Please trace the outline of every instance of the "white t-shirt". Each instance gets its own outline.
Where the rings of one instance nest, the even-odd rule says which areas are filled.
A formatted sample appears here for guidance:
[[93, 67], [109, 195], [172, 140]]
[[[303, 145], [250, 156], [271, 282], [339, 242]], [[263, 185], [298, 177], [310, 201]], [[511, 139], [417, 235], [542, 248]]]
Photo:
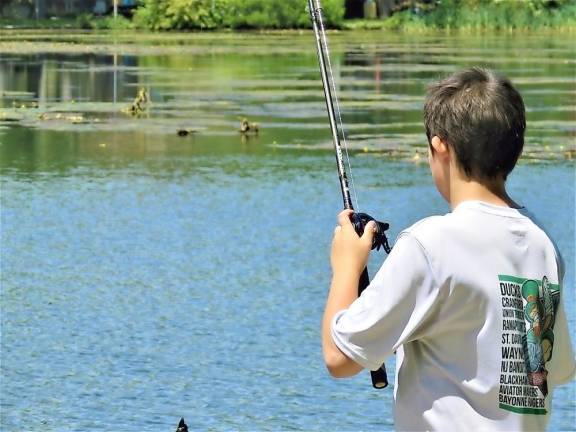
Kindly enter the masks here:
[[395, 421], [397, 430], [490, 431], [545, 430], [548, 421], [553, 388], [572, 379], [576, 368], [561, 298], [563, 271], [561, 260], [551, 240], [523, 211], [476, 201], [465, 201], [447, 215], [425, 218], [400, 234], [392, 251], [367, 289], [348, 309], [337, 313], [332, 323], [332, 336], [337, 346], [349, 357], [366, 368], [376, 371], [389, 355], [396, 352]]

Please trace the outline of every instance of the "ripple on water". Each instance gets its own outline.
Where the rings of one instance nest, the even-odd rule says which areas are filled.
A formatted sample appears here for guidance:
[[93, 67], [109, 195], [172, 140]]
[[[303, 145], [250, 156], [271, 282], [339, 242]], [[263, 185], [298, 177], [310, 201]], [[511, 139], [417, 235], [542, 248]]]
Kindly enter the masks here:
[[[22, 116], [16, 125], [0, 121], [0, 167], [2, 175], [2, 266], [4, 270], [2, 289], [2, 430], [63, 430], [173, 430], [182, 415], [192, 430], [377, 430], [393, 428], [392, 392], [372, 392], [366, 372], [343, 384], [328, 378], [321, 361], [318, 328], [329, 278], [328, 250], [335, 214], [341, 205], [312, 40], [268, 35], [217, 39], [236, 46], [210, 49], [212, 35], [173, 35], [173, 41], [198, 42], [198, 46], [148, 46], [165, 42], [166, 35], [142, 35], [146, 42], [130, 51], [130, 40], [118, 40], [123, 47], [115, 69], [112, 55], [94, 55], [90, 45], [103, 42], [100, 35], [89, 35], [85, 45], [73, 48], [73, 54], [5, 54], [0, 59], [0, 105]], [[574, 261], [574, 168], [571, 162], [557, 163], [558, 156], [573, 150], [573, 120], [563, 108], [573, 104], [565, 78], [570, 74], [569, 51], [563, 38], [511, 40], [506, 37], [399, 39], [384, 42], [373, 34], [351, 34], [334, 38], [333, 61], [347, 128], [358, 194], [363, 209], [386, 218], [391, 223], [391, 237], [425, 215], [445, 213], [447, 207], [434, 192], [425, 163], [405, 163], [418, 153], [424, 161], [427, 149], [419, 112], [427, 82], [444, 73], [485, 58], [504, 72], [517, 73], [530, 115], [525, 159], [540, 162], [521, 165], [510, 179], [511, 193], [543, 220], [569, 263]], [[573, 382], [555, 392], [551, 430], [563, 430], [574, 424]], [[148, 87], [152, 101], [147, 116], [131, 119], [118, 111], [132, 101], [139, 86]], [[41, 110], [77, 112], [100, 123], [42, 122], [36, 117]], [[241, 116], [263, 124], [259, 136], [242, 139], [237, 130]], [[46, 108], [12, 108], [12, 103], [39, 101], [42, 67], [49, 76], [44, 89]], [[75, 41], [77, 34], [45, 34], [34, 36], [50, 43]], [[574, 329], [574, 291], [566, 290], [569, 325]], [[184, 138], [175, 135], [176, 127], [196, 127], [200, 133]], [[574, 286], [574, 269], [567, 267], [566, 286]], [[15, 69], [27, 70], [29, 81], [18, 80]], [[375, 254], [370, 260], [373, 271], [383, 258]], [[526, 52], [543, 52], [534, 63]], [[387, 365], [393, 382], [394, 358]], [[12, 34], [13, 41], [32, 36]], [[37, 48], [58, 51], [58, 45]]]

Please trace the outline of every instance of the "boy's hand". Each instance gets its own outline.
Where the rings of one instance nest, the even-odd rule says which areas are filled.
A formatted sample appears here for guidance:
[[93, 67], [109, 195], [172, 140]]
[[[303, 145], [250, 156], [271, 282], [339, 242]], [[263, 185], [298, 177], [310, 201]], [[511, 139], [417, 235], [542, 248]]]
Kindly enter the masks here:
[[335, 230], [332, 244], [331, 257], [331, 264], [334, 277], [348, 276], [359, 277], [366, 266], [368, 258], [371, 248], [376, 225], [372, 220], [365, 227], [363, 235], [359, 238], [349, 217], [354, 213], [352, 210], [343, 210], [338, 216], [338, 225]]

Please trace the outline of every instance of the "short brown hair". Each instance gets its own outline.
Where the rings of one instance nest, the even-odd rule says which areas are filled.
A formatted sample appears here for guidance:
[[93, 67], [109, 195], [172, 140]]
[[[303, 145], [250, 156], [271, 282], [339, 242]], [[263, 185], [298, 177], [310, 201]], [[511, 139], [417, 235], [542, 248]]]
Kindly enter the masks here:
[[514, 167], [522, 151], [524, 143], [524, 132], [526, 127], [524, 103], [521, 96], [508, 79], [489, 70], [475, 67], [454, 74], [443, 80], [429, 87], [424, 109], [424, 121], [429, 144], [433, 136], [439, 136], [455, 153], [456, 159], [464, 173], [470, 178], [481, 179], [491, 179], [501, 176], [505, 179]]

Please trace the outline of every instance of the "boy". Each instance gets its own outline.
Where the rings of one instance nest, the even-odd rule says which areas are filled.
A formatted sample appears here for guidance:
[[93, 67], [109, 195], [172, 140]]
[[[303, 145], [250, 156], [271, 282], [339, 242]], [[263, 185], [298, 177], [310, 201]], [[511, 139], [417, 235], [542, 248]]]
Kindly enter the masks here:
[[332, 244], [331, 261], [333, 277], [323, 320], [322, 336], [324, 359], [331, 374], [337, 378], [354, 375], [364, 368], [376, 370], [390, 354], [396, 352], [395, 421], [397, 430], [488, 431], [544, 430], [548, 421], [553, 387], [571, 380], [576, 368], [561, 300], [563, 270], [560, 257], [550, 239], [505, 192], [505, 181], [520, 156], [524, 144], [525, 112], [522, 98], [508, 80], [487, 70], [473, 68], [455, 74], [430, 87], [424, 109], [424, 119], [429, 145], [429, 165], [437, 189], [450, 205], [452, 213], [426, 218], [400, 233], [392, 251], [368, 288], [357, 298], [358, 281], [370, 251], [374, 226], [368, 223], [362, 238], [356, 235], [347, 210], [340, 213]]

